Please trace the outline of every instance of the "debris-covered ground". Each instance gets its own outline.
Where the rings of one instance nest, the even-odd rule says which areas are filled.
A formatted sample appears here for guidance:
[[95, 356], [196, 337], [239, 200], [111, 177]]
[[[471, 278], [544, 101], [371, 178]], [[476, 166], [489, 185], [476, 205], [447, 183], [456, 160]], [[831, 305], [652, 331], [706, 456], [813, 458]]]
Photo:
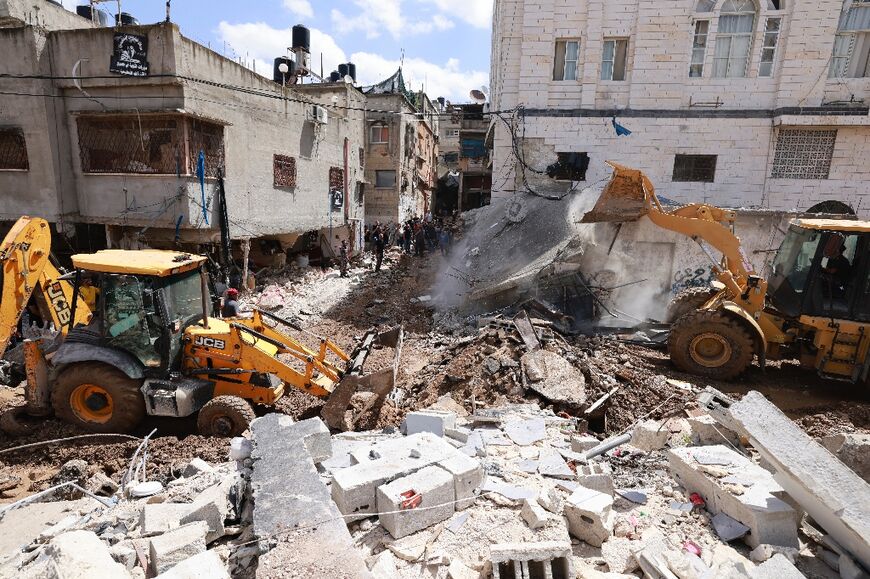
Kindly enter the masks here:
[[[255, 452], [195, 434], [195, 420], [148, 420], [133, 437], [87, 436], [83, 431], [49, 418], [34, 424], [31, 434], [14, 438], [0, 433], [0, 507], [70, 480], [112, 505], [85, 496], [73, 486], [64, 503], [35, 503], [0, 515], [0, 576], [37, 576], [53, 566], [85, 564], [74, 555], [83, 548], [100, 551], [88, 565], [105, 565], [102, 576], [154, 576], [182, 563], [238, 576], [361, 576], [360, 569], [379, 577], [521, 577], [536, 577], [537, 563], [553, 561], [552, 577], [567, 569], [584, 578], [624, 573], [657, 577], [788, 576], [792, 564], [807, 577], [834, 577], [855, 562], [801, 519], [801, 506], [793, 504], [773, 547], [757, 548], [759, 531], [738, 506], [754, 493], [775, 484], [749, 440], [711, 419], [697, 398], [709, 386], [738, 401], [751, 391], [761, 392], [808, 436], [820, 441], [866, 480], [870, 403], [856, 387], [824, 381], [791, 363], [770, 363], [764, 371], [755, 366], [735, 383], [704, 380], [675, 371], [662, 348], [622, 340], [616, 335], [573, 335], [533, 306], [477, 315], [436, 309], [445, 258], [435, 253], [419, 259], [389, 249], [382, 271], [375, 273], [369, 257], [357, 261], [346, 279], [333, 270], [289, 267], [262, 275], [255, 293], [243, 296], [242, 310], [258, 307], [302, 325], [304, 342], [324, 335], [349, 351], [368, 328], [404, 325], [405, 337], [397, 385], [377, 414], [361, 425], [365, 433], [302, 432], [290, 425], [315, 425], [323, 401], [293, 390], [272, 409], [258, 408], [260, 417], [274, 410], [290, 417], [285, 422], [262, 422], [247, 437]], [[352, 550], [338, 570], [299, 555], [296, 569], [285, 572], [291, 552], [304, 551], [299, 534], [314, 542], [324, 522], [337, 520], [348, 535], [331, 527], [328, 540]], [[282, 480], [289, 503], [274, 504], [286, 520], [278, 526], [254, 506], [274, 503], [271, 475], [283, 468], [300, 480]], [[281, 447], [288, 463], [274, 464], [261, 454], [285, 428], [287, 444], [304, 439], [306, 452]], [[138, 499], [113, 487], [145, 480], [160, 483], [163, 491]], [[0, 411], [23, 403], [22, 388], [0, 385]], [[387, 349], [374, 351], [366, 366], [372, 371], [393, 360]], [[585, 454], [602, 441], [634, 432], [594, 458]], [[156, 429], [144, 456], [135, 455], [143, 437]], [[684, 472], [697, 472], [714, 491], [700, 492], [701, 479], [688, 480]], [[303, 498], [317, 504], [308, 511], [291, 505]], [[131, 465], [142, 469], [130, 480]]]

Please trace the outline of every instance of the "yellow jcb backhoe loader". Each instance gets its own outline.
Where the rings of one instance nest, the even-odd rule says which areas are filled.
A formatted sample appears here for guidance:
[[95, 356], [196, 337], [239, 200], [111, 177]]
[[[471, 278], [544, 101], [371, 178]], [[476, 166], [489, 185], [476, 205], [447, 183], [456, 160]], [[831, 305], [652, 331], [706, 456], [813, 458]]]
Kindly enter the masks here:
[[805, 368], [813, 368], [824, 378], [867, 384], [870, 363], [870, 222], [854, 220], [808, 219], [793, 220], [775, 256], [767, 279], [754, 271], [734, 231], [735, 212], [703, 204], [691, 204], [671, 210], [664, 209], [650, 180], [640, 171], [608, 161], [615, 172], [594, 208], [584, 216], [583, 222], [626, 222], [646, 216], [657, 226], [691, 237], [710, 260], [718, 281], [711, 287], [676, 296], [669, 309], [671, 325], [668, 346], [672, 362], [683, 371], [714, 378], [731, 379], [743, 373], [757, 355], [762, 367], [767, 359], [798, 359]]
[[[350, 356], [327, 338], [320, 338], [317, 348], [310, 348], [277, 328], [283, 326], [305, 333], [293, 323], [266, 312], [254, 311], [251, 318], [219, 319], [211, 316], [204, 257], [173, 251], [147, 250], [107, 250], [71, 256], [75, 271], [61, 276], [49, 262], [50, 240], [48, 225], [43, 219], [22, 217], [0, 245], [0, 263], [3, 269], [3, 291], [0, 306], [0, 344], [5, 348], [32, 294], [52, 305], [56, 316], [49, 313], [65, 337], [57, 348], [38, 340], [26, 342], [26, 413], [37, 417], [53, 413], [61, 419], [96, 432], [125, 432], [133, 430], [147, 415], [184, 417], [198, 413], [198, 429], [204, 435], [234, 436], [244, 431], [255, 415], [253, 404], [273, 405], [292, 387], [327, 400], [321, 415], [332, 429], [352, 429], [358, 416], [380, 404], [395, 384], [403, 336], [401, 326], [382, 333], [369, 331]], [[364, 376], [362, 366], [375, 346], [395, 347], [395, 358], [389, 368]], [[87, 274], [99, 290], [95, 312], [79, 297], [82, 276]], [[347, 410], [356, 391], [372, 393], [354, 405], [358, 413]], [[51, 296], [63, 294], [63, 304]]]

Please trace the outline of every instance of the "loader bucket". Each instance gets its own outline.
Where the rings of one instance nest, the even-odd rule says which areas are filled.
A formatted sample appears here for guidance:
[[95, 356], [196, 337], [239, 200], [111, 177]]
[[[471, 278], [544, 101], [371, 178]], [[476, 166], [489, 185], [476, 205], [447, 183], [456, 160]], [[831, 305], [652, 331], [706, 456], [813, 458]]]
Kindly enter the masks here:
[[592, 210], [586, 213], [580, 223], [611, 222], [620, 222], [635, 221], [647, 213], [648, 203], [648, 198], [653, 191], [651, 182], [641, 171], [608, 161], [607, 164], [613, 168], [613, 174], [609, 183], [605, 186], [599, 199]]
[[[357, 424], [371, 412], [379, 410], [387, 395], [393, 390], [398, 372], [403, 341], [403, 326], [398, 326], [387, 331], [380, 333], [369, 331], [350, 357], [347, 369], [341, 380], [330, 395], [321, 412], [322, 419], [331, 429], [345, 431], [353, 430]], [[368, 374], [363, 374], [363, 366], [374, 345], [395, 349], [395, 353], [392, 365], [382, 370]], [[353, 396], [358, 392], [368, 392], [375, 395], [366, 398], [363, 404], [357, 408], [351, 408]]]

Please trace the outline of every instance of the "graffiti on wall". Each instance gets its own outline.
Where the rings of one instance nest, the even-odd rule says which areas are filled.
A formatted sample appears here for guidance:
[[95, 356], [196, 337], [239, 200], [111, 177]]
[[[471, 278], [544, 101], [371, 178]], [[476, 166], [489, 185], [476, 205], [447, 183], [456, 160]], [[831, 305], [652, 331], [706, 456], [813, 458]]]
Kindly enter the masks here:
[[673, 282], [671, 288], [671, 293], [676, 294], [686, 289], [697, 287], [708, 287], [715, 277], [711, 267], [707, 266], [701, 266], [699, 267], [688, 267], [677, 270], [673, 277]]

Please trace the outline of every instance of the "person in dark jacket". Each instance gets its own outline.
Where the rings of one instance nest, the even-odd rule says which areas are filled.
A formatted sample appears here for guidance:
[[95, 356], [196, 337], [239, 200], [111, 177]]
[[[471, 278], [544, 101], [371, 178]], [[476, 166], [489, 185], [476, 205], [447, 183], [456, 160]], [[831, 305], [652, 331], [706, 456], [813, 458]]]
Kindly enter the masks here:
[[221, 314], [223, 318], [238, 317], [240, 314], [240, 308], [238, 300], [239, 291], [232, 287], [226, 290], [226, 296], [222, 307]]
[[375, 270], [376, 272], [380, 271], [386, 243], [384, 231], [380, 226], [377, 226], [372, 235], [372, 241], [374, 248], [376, 261]]

